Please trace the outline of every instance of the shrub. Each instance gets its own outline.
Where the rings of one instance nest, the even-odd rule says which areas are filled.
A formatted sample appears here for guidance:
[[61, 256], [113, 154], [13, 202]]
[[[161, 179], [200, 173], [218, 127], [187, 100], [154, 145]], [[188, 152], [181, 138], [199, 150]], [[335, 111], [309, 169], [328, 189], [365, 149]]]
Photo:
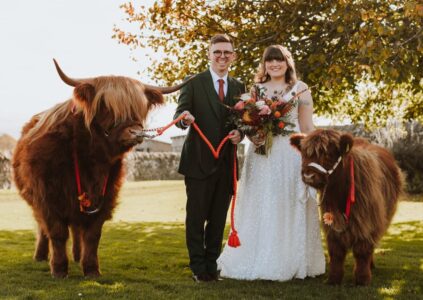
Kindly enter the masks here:
[[335, 129], [350, 132], [356, 136], [359, 136], [367, 138], [371, 141], [387, 148], [392, 152], [400, 167], [405, 174], [407, 183], [406, 190], [412, 194], [423, 193], [423, 125], [416, 121], [412, 121], [402, 125], [396, 122], [387, 123], [387, 126], [370, 131], [365, 130], [363, 126], [359, 125], [337, 126], [334, 127]]
[[1, 153], [0, 154], [0, 189], [10, 189], [11, 187], [11, 164], [10, 159]]

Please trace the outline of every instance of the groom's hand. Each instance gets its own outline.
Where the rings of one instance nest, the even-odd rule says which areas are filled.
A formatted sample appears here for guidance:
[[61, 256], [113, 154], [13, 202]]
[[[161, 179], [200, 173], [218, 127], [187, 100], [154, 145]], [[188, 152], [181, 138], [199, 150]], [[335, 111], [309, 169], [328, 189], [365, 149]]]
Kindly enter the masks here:
[[230, 137], [229, 139], [231, 140], [232, 144], [238, 144], [241, 140], [241, 135], [239, 131], [235, 129], [235, 130], [230, 131], [229, 133]]
[[181, 121], [183, 126], [184, 125], [186, 127], [190, 126], [195, 120], [195, 118], [189, 111], [185, 111], [181, 113], [185, 116], [184, 117]]

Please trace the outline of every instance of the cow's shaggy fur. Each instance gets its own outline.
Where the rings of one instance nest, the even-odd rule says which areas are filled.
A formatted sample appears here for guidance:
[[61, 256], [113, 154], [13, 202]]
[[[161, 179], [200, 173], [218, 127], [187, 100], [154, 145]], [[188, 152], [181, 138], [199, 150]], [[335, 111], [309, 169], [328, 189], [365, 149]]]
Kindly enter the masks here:
[[[347, 252], [351, 247], [355, 260], [355, 282], [359, 285], [368, 285], [371, 280], [371, 268], [374, 267], [373, 254], [375, 247], [386, 231], [396, 210], [398, 200], [403, 188], [403, 180], [401, 172], [395, 161], [394, 157], [385, 149], [379, 146], [371, 144], [366, 140], [359, 138], [353, 138], [349, 133], [343, 133], [333, 130], [324, 130], [318, 129], [307, 136], [297, 135], [291, 136], [291, 144], [301, 151], [302, 159], [302, 176], [305, 183], [320, 190], [321, 198], [321, 214], [329, 213], [333, 214], [333, 223], [329, 225], [323, 222], [330, 259], [329, 284], [340, 284], [344, 275], [343, 266]], [[355, 203], [352, 204], [349, 218], [345, 217], [346, 203], [350, 187], [350, 160], [353, 160], [354, 168]], [[334, 166], [339, 157], [343, 157], [340, 163], [331, 174], [329, 175], [308, 164], [315, 162], [328, 171]]]
[[[31, 207], [39, 227], [34, 258], [39, 261], [48, 259], [49, 243], [51, 252], [50, 267], [52, 275], [56, 277], [65, 277], [68, 273], [68, 262], [66, 247], [70, 227], [73, 240], [73, 257], [75, 261], [80, 261], [85, 275], [90, 276], [100, 276], [97, 252], [103, 224], [106, 220], [111, 218], [123, 177], [122, 161], [126, 152], [142, 140], [140, 134], [148, 112], [152, 106], [163, 103], [163, 96], [159, 91], [148, 88], [136, 80], [124, 77], [110, 76], [87, 79], [79, 81], [64, 80], [75, 84], [74, 94], [72, 98], [46, 111], [34, 116], [24, 127], [14, 152], [13, 163], [14, 179], [21, 195]], [[81, 188], [92, 202], [81, 208], [79, 201], [75, 169], [75, 158], [79, 169]], [[102, 191], [105, 187], [104, 197]]]

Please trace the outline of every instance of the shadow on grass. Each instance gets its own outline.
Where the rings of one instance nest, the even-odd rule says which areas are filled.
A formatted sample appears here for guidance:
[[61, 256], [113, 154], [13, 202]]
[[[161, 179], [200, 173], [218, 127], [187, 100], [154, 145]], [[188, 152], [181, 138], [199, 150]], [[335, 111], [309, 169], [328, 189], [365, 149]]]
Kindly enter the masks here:
[[350, 254], [347, 259], [344, 282], [341, 286], [332, 287], [325, 284], [326, 275], [315, 278], [285, 282], [257, 281], [239, 281], [226, 279], [220, 282], [207, 284], [196, 284], [191, 281], [184, 236], [184, 226], [180, 224], [163, 224], [157, 223], [131, 224], [123, 223], [107, 225], [104, 229], [99, 251], [100, 266], [103, 276], [96, 279], [85, 279], [78, 264], [71, 262], [69, 266], [69, 275], [67, 279], [57, 280], [50, 276], [48, 262], [35, 263], [32, 259], [35, 237], [31, 231], [0, 231], [0, 298], [17, 299], [135, 299], [145, 298], [164, 299], [174, 298], [178, 299], [197, 298], [218, 299], [222, 298], [253, 299], [275, 298], [282, 299], [377, 299], [384, 298], [407, 299], [417, 299], [423, 292], [421, 280], [423, 273], [422, 251], [423, 247], [423, 222], [409, 222], [392, 225], [376, 252], [376, 268], [373, 273], [373, 281], [370, 287], [354, 287], [353, 282], [353, 261]]

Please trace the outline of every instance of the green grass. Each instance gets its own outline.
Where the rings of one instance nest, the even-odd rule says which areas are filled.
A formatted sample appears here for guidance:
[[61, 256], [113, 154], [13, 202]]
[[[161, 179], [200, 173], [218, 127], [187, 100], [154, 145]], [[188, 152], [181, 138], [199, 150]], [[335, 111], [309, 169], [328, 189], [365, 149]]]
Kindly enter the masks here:
[[373, 274], [373, 281], [370, 287], [355, 287], [353, 283], [351, 254], [347, 258], [345, 279], [342, 285], [334, 287], [325, 284], [326, 275], [315, 278], [285, 282], [224, 280], [220, 282], [205, 284], [196, 284], [191, 280], [184, 238], [184, 228], [183, 224], [157, 223], [109, 223], [104, 229], [99, 251], [100, 264], [103, 275], [97, 279], [84, 279], [79, 265], [71, 262], [69, 268], [69, 277], [65, 279], [54, 279], [50, 276], [48, 264], [44, 262], [35, 262], [31, 259], [34, 248], [34, 235], [32, 231], [0, 231], [0, 299], [176, 299], [236, 299], [263, 299], [267, 298], [290, 299], [422, 299], [423, 289], [423, 222], [406, 222], [392, 225], [376, 252], [376, 268]]
[[[62, 280], [51, 278], [47, 262], [37, 263], [32, 260], [35, 238], [32, 230], [19, 230], [33, 228], [33, 216], [25, 202], [21, 200], [15, 191], [0, 190], [0, 299], [181, 299], [265, 299], [269, 298], [286, 299], [423, 299], [423, 231], [422, 210], [423, 195], [405, 196], [400, 204], [397, 223], [391, 226], [376, 252], [376, 268], [373, 273], [373, 281], [370, 287], [354, 287], [353, 282], [353, 261], [350, 254], [347, 259], [344, 282], [341, 286], [332, 287], [325, 284], [326, 275], [315, 278], [285, 282], [225, 280], [221, 282], [206, 284], [196, 284], [191, 280], [185, 243], [183, 222], [185, 214], [185, 188], [182, 181], [155, 181], [151, 182], [126, 182], [122, 190], [120, 204], [114, 215], [113, 222], [107, 222], [104, 228], [99, 250], [99, 255], [102, 277], [95, 279], [84, 279], [79, 265], [71, 262], [69, 268], [69, 278]], [[153, 220], [163, 223], [146, 222]]]

